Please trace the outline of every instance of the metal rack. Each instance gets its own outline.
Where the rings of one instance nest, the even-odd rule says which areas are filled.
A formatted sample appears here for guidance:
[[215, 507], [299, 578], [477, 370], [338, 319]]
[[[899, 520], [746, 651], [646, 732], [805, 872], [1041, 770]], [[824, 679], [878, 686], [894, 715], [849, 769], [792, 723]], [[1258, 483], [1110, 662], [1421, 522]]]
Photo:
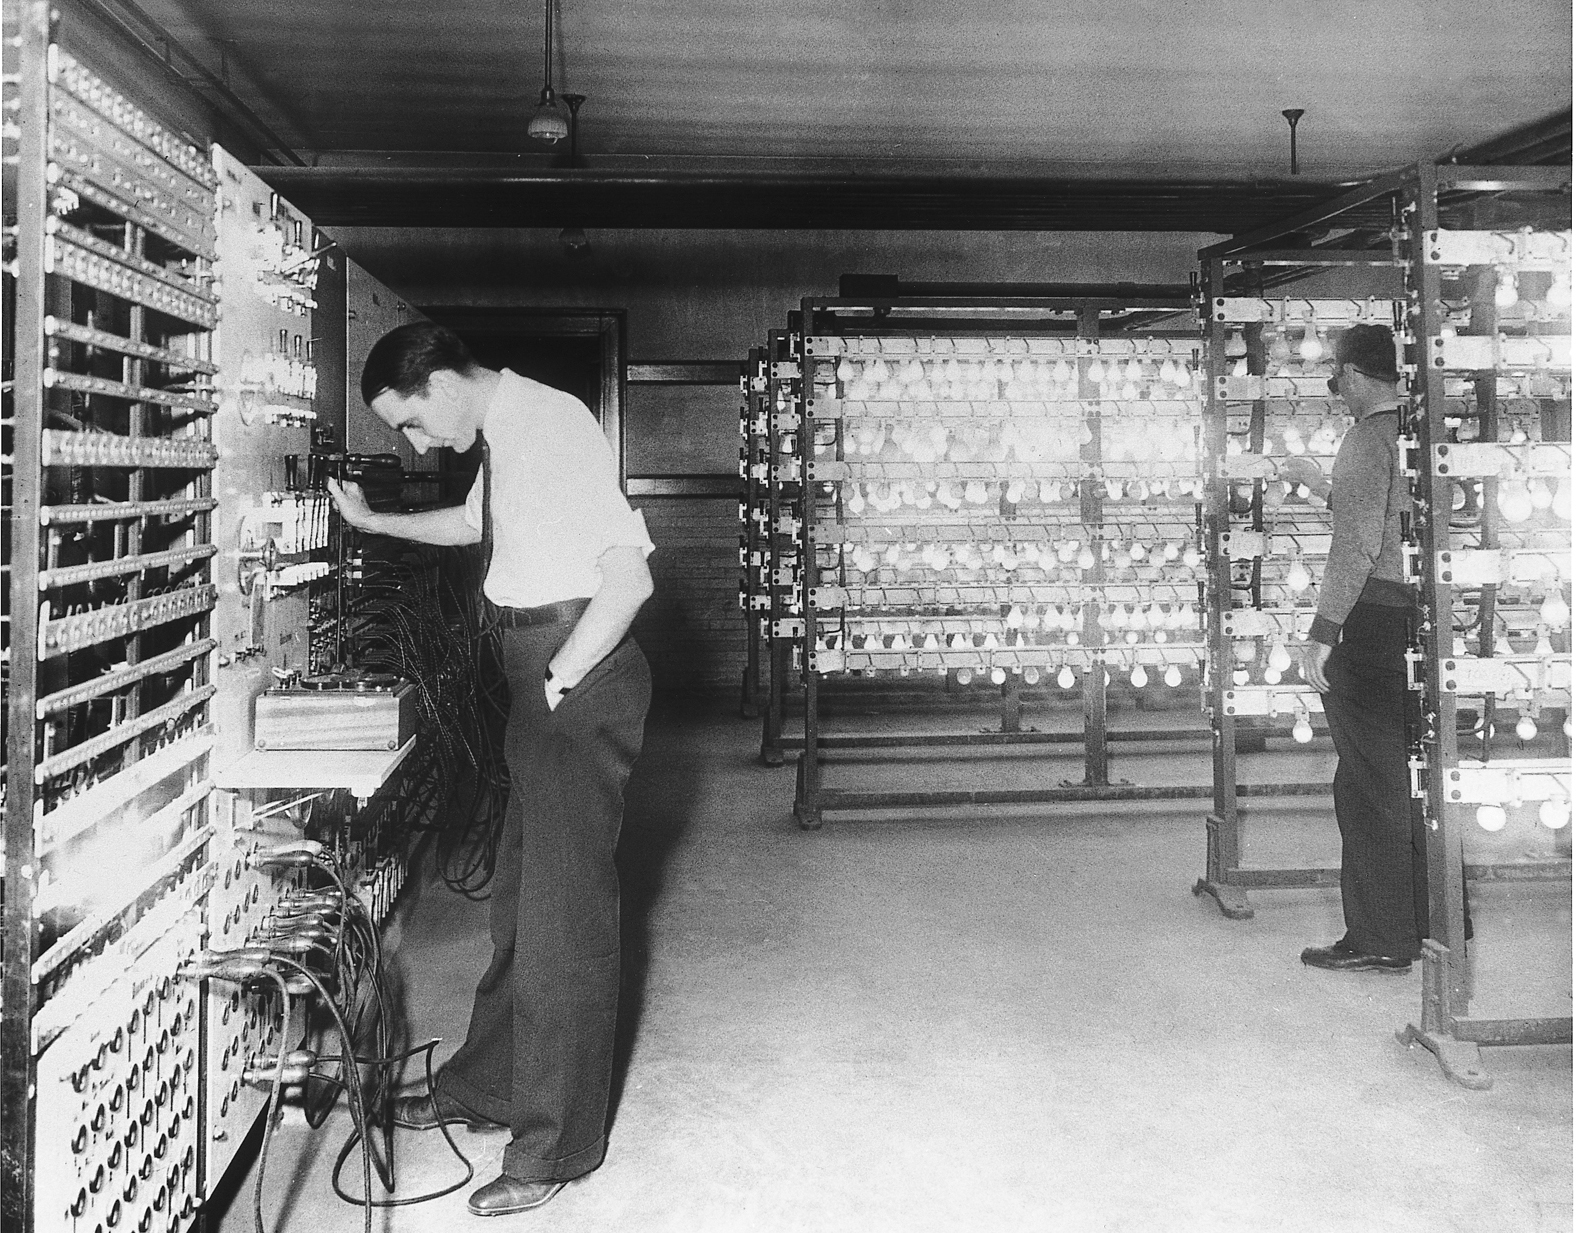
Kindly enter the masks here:
[[[1286, 548], [1313, 543], [1303, 508], [1288, 498], [1270, 518], [1264, 500], [1278, 483], [1270, 407], [1319, 398], [1325, 373], [1278, 375], [1262, 335], [1292, 319], [1302, 327], [1376, 319], [1397, 328], [1412, 399], [1401, 442], [1415, 497], [1407, 544], [1421, 597], [1420, 645], [1410, 654], [1422, 736], [1412, 755], [1413, 787], [1427, 826], [1432, 934], [1424, 943], [1423, 1015], [1399, 1037], [1433, 1049], [1447, 1073], [1467, 1087], [1488, 1087], [1478, 1046], [1570, 1041], [1569, 1017], [1480, 1020], [1468, 1016], [1474, 980], [1468, 960], [1464, 882], [1569, 882], [1570, 295], [1569, 168], [1435, 166], [1428, 162], [1390, 174], [1317, 210], [1202, 251], [1213, 369], [1208, 410], [1212, 488], [1206, 524], [1212, 550], [1210, 704], [1215, 732], [1216, 808], [1206, 820], [1208, 865], [1194, 892], [1212, 894], [1229, 917], [1251, 917], [1250, 888], [1335, 885], [1337, 869], [1248, 869], [1241, 864], [1241, 820], [1234, 796], [1236, 736], [1250, 717], [1294, 713], [1304, 725], [1319, 706], [1304, 686], [1265, 680], [1265, 641], [1303, 639], [1311, 613], [1285, 601]], [[1535, 811], [1555, 833], [1547, 854], [1519, 860], [1468, 862], [1463, 853], [1474, 810], [1490, 830], [1505, 825], [1507, 806], [1523, 825]], [[1282, 535], [1280, 521], [1289, 506], [1297, 511], [1296, 530]], [[1512, 732], [1502, 713], [1508, 696], [1521, 714]]]
[[[1108, 675], [1120, 671], [1141, 689], [1152, 672], [1174, 687], [1200, 660], [1197, 431], [1199, 339], [1190, 317], [1191, 292], [1183, 287], [1128, 294], [1103, 288], [1052, 296], [1016, 288], [1000, 296], [910, 295], [806, 299], [782, 375], [789, 399], [778, 427], [794, 438], [772, 449], [797, 550], [773, 580], [794, 582], [798, 612], [779, 604], [772, 627], [789, 659], [773, 682], [802, 678], [805, 728], [794, 809], [802, 827], [815, 828], [827, 810], [1164, 798], [1202, 791], [1111, 782], [1109, 742], [1203, 736], [1203, 732], [1111, 732], [1106, 719]], [[884, 792], [823, 787], [820, 758], [824, 750], [1069, 745], [1084, 745], [1083, 781], [1025, 788]], [[854, 675], [889, 678], [941, 674], [951, 691], [1001, 699], [1000, 731], [858, 734], [822, 728], [822, 684]], [[1081, 700], [1084, 722], [1079, 732], [1036, 732], [1020, 721], [1023, 702], [1054, 690]], [[789, 742], [767, 723], [762, 754]]]
[[[1533, 815], [1561, 837], [1564, 858], [1534, 862], [1530, 869], [1501, 866], [1488, 874], [1569, 879], [1571, 659], [1569, 574], [1571, 565], [1571, 169], [1420, 166], [1403, 173], [1394, 189], [1409, 242], [1406, 249], [1413, 386], [1413, 541], [1422, 601], [1422, 644], [1412, 663], [1423, 702], [1422, 745], [1413, 760], [1414, 791], [1423, 802], [1428, 841], [1431, 936], [1424, 944], [1422, 1014], [1398, 1036], [1433, 1050], [1446, 1074], [1469, 1089], [1490, 1087], [1479, 1046], [1572, 1042], [1571, 1016], [1485, 1019], [1470, 1015], [1474, 987], [1462, 900], [1463, 836], [1471, 816], [1486, 830], [1531, 825]], [[1462, 697], [1479, 698], [1481, 733], [1475, 740], [1458, 729]], [[1516, 745], [1506, 751], [1495, 742], [1496, 713], [1517, 709]], [[1445, 283], [1449, 275], [1468, 303], [1460, 314], [1447, 310]]]
[[[1306, 486], [1281, 478], [1293, 458], [1320, 460], [1326, 473], [1348, 422], [1343, 405], [1325, 386], [1334, 333], [1359, 322], [1399, 326], [1396, 275], [1384, 273], [1400, 264], [1388, 247], [1372, 252], [1246, 249], [1234, 240], [1202, 251], [1201, 289], [1208, 373], [1205, 401], [1205, 540], [1209, 571], [1207, 621], [1209, 656], [1204, 689], [1211, 729], [1215, 797], [1207, 823], [1206, 871], [1193, 890], [1214, 896], [1225, 916], [1251, 919], [1250, 888], [1338, 886], [1339, 869], [1246, 867], [1243, 862], [1243, 790], [1236, 761], [1240, 752], [1263, 750], [1270, 739], [1309, 744], [1322, 734], [1322, 697], [1294, 673], [1294, 658], [1313, 620], [1313, 584], [1328, 550], [1330, 521], [1326, 503]], [[1256, 786], [1257, 796], [1328, 798], [1328, 780]], [[1347, 294], [1329, 294], [1331, 281], [1344, 281]]]
[[[210, 835], [210, 610], [214, 607], [210, 418], [215, 411], [210, 333], [216, 325], [214, 171], [204, 151], [173, 135], [53, 41], [48, 6], [27, 3], [5, 31], [7, 223], [15, 228], [16, 255], [5, 271], [15, 307], [7, 349], [13, 361], [6, 419], [7, 650], [3, 1070], [0, 1076], [0, 1216], [7, 1228], [30, 1230], [41, 1220], [120, 1218], [121, 1195], [75, 1183], [91, 1144], [67, 1153], [54, 1120], [71, 1117], [54, 1072], [107, 1025], [81, 1019], [84, 1009], [118, 989], [133, 991], [152, 954], [173, 964], [201, 943], [189, 907], [206, 888], [201, 856]], [[174, 1219], [191, 1218], [199, 1185], [193, 1150], [197, 1125], [182, 1097], [151, 1115], [166, 1138], [171, 1171], [163, 1190]], [[142, 1031], [195, 1032], [195, 1021], [166, 979], [136, 1020]], [[193, 1054], [180, 1039], [161, 1064], [178, 1083]], [[94, 1070], [68, 1084], [78, 1102], [95, 1100]], [[100, 865], [84, 852], [104, 843]]]
[[741, 400], [740, 425], [741, 442], [739, 471], [744, 488], [740, 510], [740, 604], [746, 631], [746, 664], [741, 691], [741, 715], [746, 718], [758, 718], [763, 690], [768, 687], [762, 682], [762, 647], [770, 645], [770, 632], [764, 612], [770, 603], [769, 535], [766, 528], [766, 496], [770, 483], [771, 458], [768, 435], [766, 348], [751, 348], [740, 381]]

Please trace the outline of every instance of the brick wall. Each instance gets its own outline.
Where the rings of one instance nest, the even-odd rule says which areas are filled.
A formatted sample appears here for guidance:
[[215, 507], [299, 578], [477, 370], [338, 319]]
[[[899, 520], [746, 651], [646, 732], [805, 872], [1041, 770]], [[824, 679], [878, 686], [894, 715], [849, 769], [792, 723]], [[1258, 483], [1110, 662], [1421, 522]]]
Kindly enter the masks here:
[[739, 689], [745, 665], [744, 624], [738, 602], [738, 507], [735, 499], [649, 498], [634, 502], [643, 512], [656, 549], [649, 561], [656, 589], [637, 619], [634, 632], [651, 665], [655, 691], [664, 694], [683, 692], [719, 693]]

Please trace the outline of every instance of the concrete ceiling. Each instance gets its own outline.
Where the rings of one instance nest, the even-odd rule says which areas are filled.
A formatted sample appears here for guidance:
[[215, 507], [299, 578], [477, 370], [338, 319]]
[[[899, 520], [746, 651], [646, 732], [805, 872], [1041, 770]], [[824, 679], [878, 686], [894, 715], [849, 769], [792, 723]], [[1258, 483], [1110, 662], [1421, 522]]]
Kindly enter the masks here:
[[[1288, 174], [1288, 132], [1282, 108], [1306, 108], [1297, 136], [1306, 178], [1345, 181], [1490, 137], [1570, 105], [1572, 5], [1563, 0], [1119, 0], [1105, 2], [886, 0], [558, 0], [558, 88], [586, 94], [580, 145], [590, 167], [760, 167], [1079, 177], [1255, 180]], [[141, 0], [141, 8], [228, 81], [308, 162], [408, 164], [534, 155], [523, 131], [542, 84], [542, 7], [498, 0]]]

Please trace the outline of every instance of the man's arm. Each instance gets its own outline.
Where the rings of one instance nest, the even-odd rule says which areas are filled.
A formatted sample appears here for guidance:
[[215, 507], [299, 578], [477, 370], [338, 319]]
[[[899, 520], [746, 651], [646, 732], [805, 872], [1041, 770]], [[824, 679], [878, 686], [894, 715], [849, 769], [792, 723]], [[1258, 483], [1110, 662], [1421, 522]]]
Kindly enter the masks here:
[[[596, 562], [601, 578], [600, 586], [574, 628], [549, 665], [555, 684], [571, 690], [623, 639], [639, 609], [654, 590], [644, 551], [638, 547], [621, 545], [607, 549]], [[557, 695], [549, 695], [549, 705], [556, 706]]]
[[1343, 450], [1352, 445], [1350, 455], [1344, 460], [1338, 457], [1338, 489], [1334, 494], [1332, 535], [1310, 637], [1314, 641], [1331, 647], [1339, 643], [1341, 627], [1361, 594], [1382, 549], [1394, 462], [1394, 440], [1384, 435], [1389, 426], [1374, 416], [1349, 431]]
[[360, 486], [352, 482], [341, 484], [330, 477], [327, 482], [330, 493], [346, 523], [360, 530], [441, 546], [459, 546], [481, 542], [481, 532], [466, 521], [464, 505], [419, 512], [397, 514], [373, 512], [367, 504]]

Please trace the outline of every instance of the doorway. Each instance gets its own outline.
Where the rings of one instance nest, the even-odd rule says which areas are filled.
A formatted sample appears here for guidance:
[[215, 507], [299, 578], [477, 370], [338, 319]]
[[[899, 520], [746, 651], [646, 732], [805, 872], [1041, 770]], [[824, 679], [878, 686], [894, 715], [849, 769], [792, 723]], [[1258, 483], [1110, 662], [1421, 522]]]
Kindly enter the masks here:
[[[626, 315], [623, 309], [541, 309], [508, 307], [421, 306], [422, 314], [457, 333], [484, 367], [509, 370], [570, 393], [584, 402], [603, 428], [615, 458], [621, 488], [625, 480], [624, 415], [626, 348]], [[464, 493], [480, 465], [479, 447], [461, 456], [447, 451], [439, 466], [449, 473], [447, 491]]]

